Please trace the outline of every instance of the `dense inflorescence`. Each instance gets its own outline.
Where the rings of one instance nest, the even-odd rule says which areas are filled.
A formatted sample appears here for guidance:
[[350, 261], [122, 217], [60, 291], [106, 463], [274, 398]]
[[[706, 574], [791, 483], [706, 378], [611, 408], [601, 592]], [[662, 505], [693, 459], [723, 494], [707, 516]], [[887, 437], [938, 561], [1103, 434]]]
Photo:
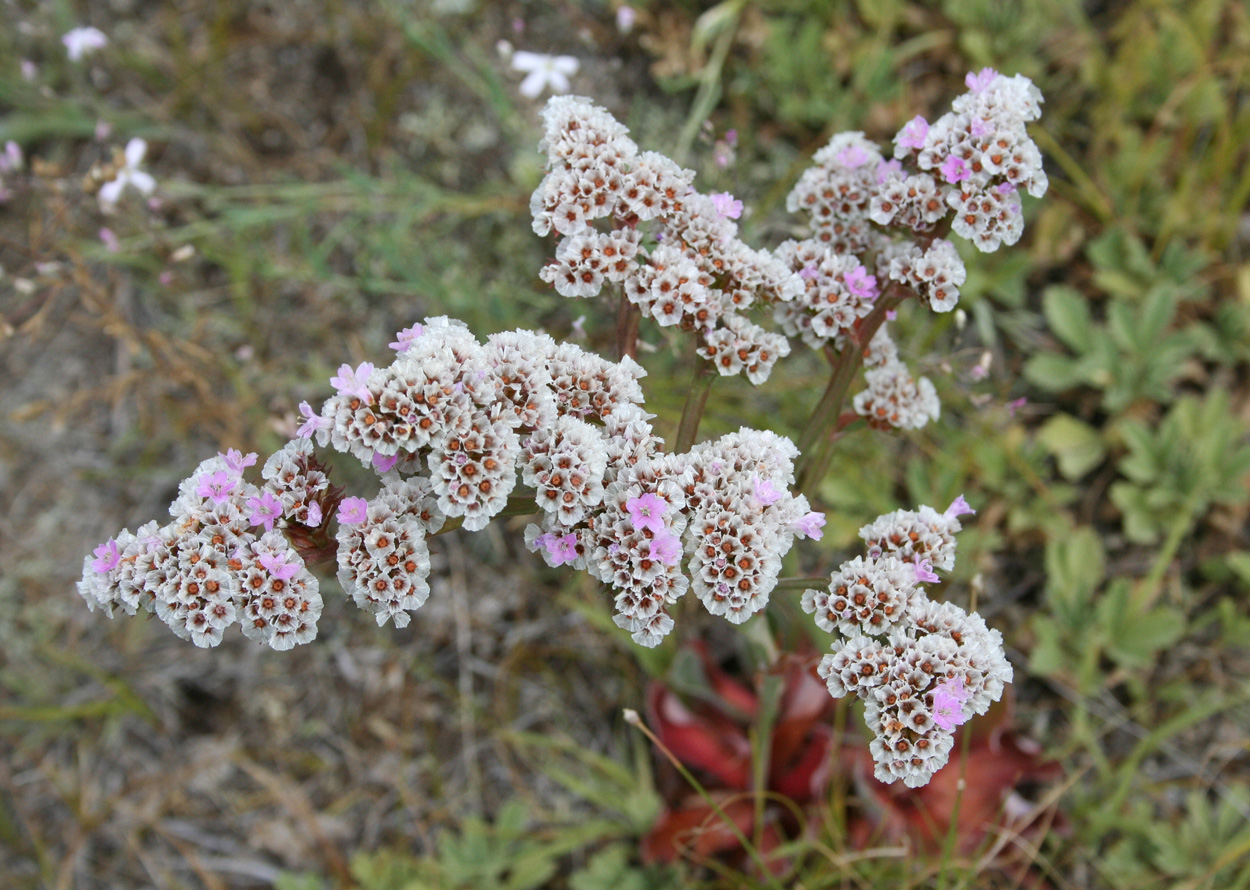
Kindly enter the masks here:
[[[667, 453], [641, 405], [643, 368], [627, 357], [616, 363], [541, 334], [519, 330], [495, 335], [482, 345], [459, 321], [433, 317], [400, 333], [393, 347], [399, 354], [388, 367], [343, 365], [331, 382], [337, 391], [318, 411], [303, 403], [299, 436], [264, 462], [259, 486], [243, 478], [257, 456], [231, 452], [205, 461], [180, 487], [170, 525], [123, 532], [86, 559], [79, 590], [91, 605], [134, 614], [140, 607], [153, 611], [178, 634], [201, 646], [217, 646], [225, 629], [237, 621], [247, 635], [281, 650], [313, 639], [323, 603], [303, 557], [332, 547], [340, 584], [357, 606], [402, 628], [428, 597], [429, 552], [426, 538], [453, 521], [469, 531], [481, 529], [509, 505], [520, 476], [529, 510], [543, 517], [526, 532], [526, 544], [550, 564], [583, 568], [613, 591], [617, 623], [643, 645], [655, 646], [674, 626], [667, 609], [692, 586], [709, 611], [739, 623], [764, 607], [795, 536], [818, 536], [823, 517], [810, 511], [805, 497], [789, 493], [796, 451], [786, 438], [746, 429], [681, 454]], [[315, 455], [314, 442], [354, 457], [378, 474], [382, 489], [373, 498], [342, 497]]]
[[884, 515], [859, 531], [868, 546], [868, 554], [845, 562], [834, 572], [826, 589], [805, 591], [801, 604], [822, 630], [841, 635], [817, 668], [834, 698], [854, 693], [865, 702], [865, 720], [874, 737], [870, 745], [878, 779], [888, 783], [900, 779], [910, 788], [925, 784], [948, 760], [955, 728], [975, 714], [985, 713], [1013, 676], [998, 631], [987, 628], [982, 618], [953, 604], [930, 601], [921, 584], [938, 581], [934, 566], [948, 572], [955, 562], [955, 534], [961, 528], [958, 516], [971, 511], [961, 497], [943, 514], [927, 507]]

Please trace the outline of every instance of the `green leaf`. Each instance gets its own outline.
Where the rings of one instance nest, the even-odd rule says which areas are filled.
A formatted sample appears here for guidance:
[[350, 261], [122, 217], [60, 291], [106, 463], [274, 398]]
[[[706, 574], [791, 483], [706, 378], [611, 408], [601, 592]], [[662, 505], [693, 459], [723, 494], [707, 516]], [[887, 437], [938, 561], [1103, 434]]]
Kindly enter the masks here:
[[1067, 414], [1059, 414], [1049, 419], [1038, 432], [1038, 441], [1056, 458], [1061, 475], [1070, 480], [1079, 479], [1102, 462], [1106, 454], [1106, 448], [1097, 430], [1081, 421]]
[[1116, 661], [1128, 667], [1144, 667], [1150, 664], [1158, 652], [1174, 643], [1184, 634], [1186, 625], [1185, 615], [1177, 609], [1165, 606], [1146, 609], [1132, 603], [1129, 583], [1121, 579], [1110, 586], [1097, 605], [1098, 625], [1107, 642], [1107, 651]]
[[1088, 301], [1073, 288], [1061, 286], [1047, 288], [1043, 297], [1043, 309], [1047, 322], [1052, 330], [1064, 343], [1075, 351], [1082, 353], [1089, 352], [1093, 347], [1097, 330], [1090, 312]]
[[1045, 593], [1058, 618], [1071, 627], [1084, 621], [1093, 595], [1105, 578], [1105, 552], [1098, 534], [1089, 526], [1082, 526], [1065, 536], [1052, 538], [1047, 544], [1045, 558], [1047, 577]]
[[1073, 388], [1087, 382], [1077, 361], [1067, 357], [1048, 353], [1039, 353], [1031, 357], [1025, 364], [1024, 375], [1033, 384], [1048, 391], [1057, 392]]

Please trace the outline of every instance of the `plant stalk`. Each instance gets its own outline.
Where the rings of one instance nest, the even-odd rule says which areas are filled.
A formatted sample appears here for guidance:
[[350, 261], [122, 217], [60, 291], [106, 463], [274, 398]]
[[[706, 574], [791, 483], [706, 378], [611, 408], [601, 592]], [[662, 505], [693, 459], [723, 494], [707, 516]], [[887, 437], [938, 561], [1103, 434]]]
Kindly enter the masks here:
[[698, 429], [716, 372], [712, 364], [702, 359], [696, 352], [694, 369], [690, 386], [676, 437], [675, 452], [681, 454], [690, 450], [696, 439]]

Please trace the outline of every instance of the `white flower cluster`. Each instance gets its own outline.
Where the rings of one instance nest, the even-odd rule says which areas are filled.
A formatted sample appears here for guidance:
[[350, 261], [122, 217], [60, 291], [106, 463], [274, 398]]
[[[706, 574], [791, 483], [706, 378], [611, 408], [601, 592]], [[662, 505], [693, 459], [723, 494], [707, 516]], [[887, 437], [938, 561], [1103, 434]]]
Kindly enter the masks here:
[[1042, 96], [1033, 83], [1022, 75], [1007, 77], [987, 68], [966, 77], [969, 92], [956, 99], [950, 111], [930, 126], [912, 121], [895, 137], [895, 158], [913, 159], [922, 171], [935, 171], [946, 181], [945, 202], [954, 212], [953, 230], [983, 251], [995, 251], [1000, 243], [1015, 244], [1024, 228], [1017, 191], [1021, 188], [1036, 198], [1044, 194], [1048, 186], [1039, 150], [1027, 134], [1026, 123], [1039, 119]]
[[1001, 634], [987, 626], [981, 617], [950, 603], [931, 602], [920, 584], [939, 580], [932, 567], [948, 570], [954, 565], [954, 533], [961, 529], [957, 516], [970, 511], [961, 496], [943, 515], [927, 507], [885, 515], [859, 532], [869, 546], [868, 555], [847, 561], [832, 575], [828, 589], [805, 591], [801, 604], [822, 630], [842, 635], [817, 668], [834, 698], [853, 693], [865, 702], [865, 720], [874, 737], [870, 745], [877, 779], [889, 783], [901, 779], [909, 788], [925, 784], [948, 760], [955, 728], [975, 714], [984, 714], [1012, 679], [1012, 669], [1003, 652]]
[[77, 587], [92, 608], [100, 605], [111, 617], [117, 609], [133, 616], [140, 608], [157, 614], [178, 636], [204, 648], [218, 645], [226, 628], [238, 621], [244, 634], [281, 651], [314, 639], [323, 605], [316, 578], [308, 571], [301, 556], [274, 526], [302, 524], [319, 515], [318, 496], [329, 489], [323, 471], [299, 445], [282, 450], [266, 464], [266, 485], [258, 487], [242, 479], [243, 469], [255, 462], [256, 456], [232, 452], [204, 461], [182, 485], [170, 511], [173, 521], [162, 527], [151, 521], [133, 534], [126, 530], [84, 559], [83, 579]]
[[[613, 589], [617, 623], [643, 645], [656, 646], [674, 625], [666, 609], [691, 587], [710, 611], [739, 624], [764, 606], [795, 536], [819, 537], [824, 517], [810, 511], [806, 499], [789, 493], [797, 449], [783, 437], [745, 429], [681, 455], [666, 453], [641, 406], [643, 368], [629, 358], [614, 363], [540, 333], [516, 331], [494, 335], [483, 345], [460, 323], [440, 316], [399, 333], [391, 366], [342, 366], [331, 382], [338, 391], [316, 413], [305, 403], [299, 437], [265, 461], [262, 487], [244, 481], [243, 470], [257, 459], [234, 452], [204, 462], [181, 486], [170, 526], [123, 533], [87, 558], [79, 589], [91, 604], [133, 613], [141, 606], [155, 612], [179, 634], [205, 646], [218, 644], [223, 629], [238, 619], [247, 635], [281, 649], [313, 638], [322, 603], [299, 550], [323, 556], [334, 546], [339, 582], [359, 607], [402, 628], [428, 597], [430, 562], [426, 538], [454, 518], [467, 530], [480, 530], [507, 505], [521, 475], [543, 520], [527, 529], [526, 544], [549, 564], [584, 569]], [[313, 440], [354, 456], [379, 474], [383, 488], [374, 498], [342, 497], [313, 453]]]
[[[725, 377], [743, 372], [755, 383], [765, 381], [777, 359], [790, 352], [786, 339], [749, 321], [744, 314], [755, 303], [782, 304], [803, 292], [802, 281], [772, 254], [747, 247], [739, 238], [734, 218], [741, 210], [729, 195], [703, 196], [692, 189], [693, 174], [656, 152], [640, 152], [625, 128], [606, 111], [579, 97], [553, 97], [542, 112], [546, 132], [539, 148], [547, 154], [548, 172], [531, 199], [534, 232], [542, 236], [554, 231], [560, 236], [554, 260], [539, 273], [564, 296], [593, 297], [608, 283], [618, 285], [629, 300], [660, 324], [698, 333], [707, 345], [699, 351]], [[595, 228], [598, 220], [612, 227], [608, 232]]]

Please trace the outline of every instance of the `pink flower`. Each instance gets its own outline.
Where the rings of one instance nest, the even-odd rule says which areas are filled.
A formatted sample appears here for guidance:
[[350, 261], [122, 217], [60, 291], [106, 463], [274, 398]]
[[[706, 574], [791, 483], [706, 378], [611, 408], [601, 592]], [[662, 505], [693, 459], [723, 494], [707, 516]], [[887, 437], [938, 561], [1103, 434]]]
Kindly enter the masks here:
[[822, 527], [826, 525], [826, 519], [824, 514], [812, 511], [790, 525], [799, 537], [820, 540], [823, 535]]
[[902, 165], [900, 160], [890, 159], [892, 160], [884, 160], [878, 164], [876, 172], [877, 184], [883, 184], [895, 174], [902, 172]]
[[940, 171], [947, 182], [952, 184], [971, 178], [971, 173], [965, 161], [953, 154], [946, 157], [940, 167]]
[[933, 694], [933, 716], [935, 724], [947, 731], [952, 731], [957, 726], [966, 722], [968, 717], [963, 714], [962, 705], [971, 696], [971, 692], [964, 687], [962, 676], [953, 679], [949, 678], [938, 684]]
[[865, 267], [861, 265], [855, 268], [845, 275], [844, 281], [848, 289], [854, 295], [863, 299], [874, 299], [877, 295], [877, 282], [876, 277], [868, 274]]
[[965, 77], [965, 86], [974, 93], [980, 93], [990, 86], [999, 75], [995, 70], [989, 67], [985, 67], [979, 72], [970, 72]]
[[1017, 190], [1016, 184], [1009, 182], [1003, 182], [996, 187], [996, 191], [1001, 195], [1007, 195], [1014, 194]]
[[655, 536], [651, 543], [651, 552], [664, 564], [670, 566], [675, 565], [680, 559], [682, 551], [680, 540], [677, 535], [667, 530], [663, 530]]
[[629, 499], [626, 503], [626, 509], [630, 517], [632, 526], [636, 532], [647, 529], [657, 534], [663, 531], [665, 527], [663, 517], [670, 507], [664, 499], [653, 493], [648, 493], [641, 496]]
[[321, 505], [315, 501], [308, 504], [307, 515], [307, 519], [303, 524], [309, 527], [316, 527], [320, 525], [323, 517]]
[[724, 136], [724, 140], [731, 148], [737, 146], [738, 142], [738, 135], [736, 129], [732, 128], [725, 132]]
[[282, 512], [281, 502], [271, 493], [266, 490], [259, 498], [255, 497], [249, 498], [246, 504], [252, 511], [248, 519], [250, 525], [255, 526], [263, 525], [267, 531], [272, 531], [276, 519], [280, 517]]
[[771, 480], [766, 479], [762, 479], [756, 474], [753, 479], [754, 492], [755, 496], [763, 506], [770, 506], [782, 497], [782, 491], [775, 487]]
[[90, 566], [95, 573], [101, 574], [106, 573], [116, 567], [120, 561], [120, 554], [116, 539], [110, 538], [107, 542], [94, 549], [93, 554], [96, 558]]
[[201, 497], [210, 499], [217, 504], [223, 503], [229, 499], [229, 494], [235, 487], [238, 480], [225, 470], [219, 470], [202, 479], [195, 493]]
[[310, 438], [316, 431], [331, 427], [331, 421], [314, 412], [307, 401], [302, 401], [298, 407], [301, 415], [305, 420], [296, 433], [299, 438]]
[[226, 454], [218, 453], [218, 457], [222, 458], [225, 462], [228, 470], [237, 477], [241, 477], [244, 469], [256, 464], [258, 455], [255, 452], [244, 455], [238, 450], [229, 448]]
[[799, 276], [805, 280], [812, 280], [819, 276], [819, 270], [815, 264], [807, 264], [798, 272]]
[[61, 41], [66, 48], [69, 59], [74, 62], [78, 62], [87, 55], [108, 45], [108, 37], [98, 29], [93, 27], [77, 27], [64, 34]]
[[287, 563], [287, 554], [271, 555], [263, 552], [259, 557], [259, 561], [272, 578], [285, 581], [292, 578], [298, 573], [300, 566], [296, 563]]
[[743, 202], [735, 199], [731, 193], [725, 192], [710, 195], [710, 197], [715, 208], [722, 217], [733, 219], [737, 219], [741, 216], [743, 209]]
[[343, 498], [339, 506], [337, 517], [339, 523], [347, 525], [357, 525], [363, 523], [367, 518], [368, 503], [364, 498], [356, 497]]
[[106, 250], [111, 253], [117, 253], [120, 249], [120, 243], [115, 233], [107, 227], [104, 227], [99, 230], [98, 235]]
[[970, 131], [972, 136], [976, 138], [981, 138], [993, 131], [989, 123], [980, 118], [973, 118], [970, 123]]
[[971, 514], [975, 515], [976, 511], [968, 505], [962, 494], [955, 499], [943, 514], [948, 519]]
[[1007, 403], [1009, 415], [1014, 418], [1016, 412], [1027, 404], [1027, 397], [1021, 397]]
[[886, 317], [888, 321], [892, 321], [896, 320], [897, 316], [897, 310], [888, 310], [886, 313]]
[[908, 148], [923, 149], [929, 129], [929, 124], [923, 117], [918, 115], [911, 120], [905, 125], [896, 138], [896, 146]]
[[410, 327], [404, 329], [398, 332], [396, 341], [389, 344], [391, 348], [401, 353], [407, 350], [412, 343], [423, 334], [423, 326], [419, 324], [415, 324]]
[[385, 473], [391, 470], [399, 460], [399, 454], [389, 456], [385, 456], [379, 453], [374, 453], [372, 460], [372, 465], [380, 473]]
[[940, 581], [939, 576], [935, 573], [929, 560], [922, 560], [919, 554], [915, 554], [913, 558], [913, 565], [916, 583], [935, 583]]
[[330, 383], [337, 391], [346, 395], [355, 395], [367, 404], [372, 404], [374, 398], [368, 388], [368, 379], [375, 367], [370, 363], [366, 362], [360, 364], [354, 372], [349, 364], [340, 365], [337, 376], [331, 378]]
[[578, 555], [576, 550], [577, 538], [576, 533], [569, 533], [560, 537], [553, 533], [548, 533], [537, 537], [536, 542], [547, 551], [553, 567], [576, 562]]
[[627, 5], [623, 5], [616, 10], [616, 22], [618, 29], [621, 33], [627, 33], [631, 31], [636, 21], [637, 15], [636, 11], [631, 7]]
[[866, 163], [870, 160], [870, 156], [863, 146], [857, 144], [853, 144], [841, 150], [835, 157], [835, 160], [846, 168], [856, 168]]

